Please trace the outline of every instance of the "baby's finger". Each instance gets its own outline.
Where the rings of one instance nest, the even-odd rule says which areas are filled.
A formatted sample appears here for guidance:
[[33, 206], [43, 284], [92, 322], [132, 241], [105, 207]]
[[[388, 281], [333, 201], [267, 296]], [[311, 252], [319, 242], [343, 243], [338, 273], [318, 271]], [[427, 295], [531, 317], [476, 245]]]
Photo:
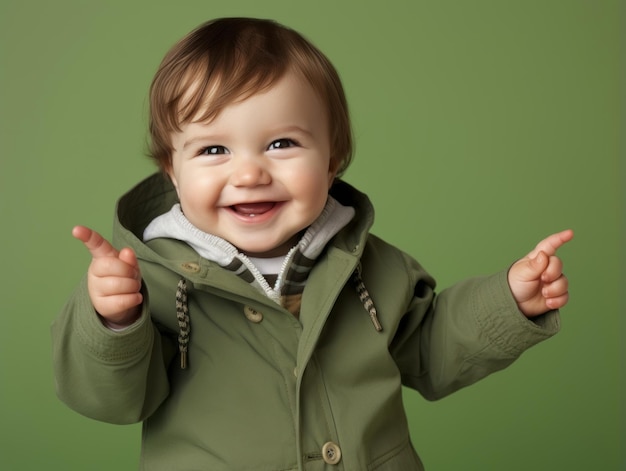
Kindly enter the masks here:
[[96, 307], [97, 312], [108, 320], [115, 323], [116, 322], [124, 321], [128, 311], [129, 310], [141, 304], [143, 300], [141, 293], [131, 293], [125, 294], [100, 298]]
[[542, 287], [542, 296], [547, 299], [550, 298], [556, 298], [568, 293], [569, 285], [568, 279], [564, 276], [562, 276], [553, 282]]
[[567, 303], [569, 299], [569, 295], [570, 294], [566, 293], [565, 294], [558, 297], [551, 298], [547, 298], [545, 301], [546, 306], [550, 309], [559, 309], [565, 306]]
[[564, 244], [568, 242], [573, 238], [574, 234], [572, 230], [568, 229], [558, 233], [552, 234], [547, 237], [541, 241], [536, 245], [535, 249], [528, 254], [529, 257], [534, 258], [538, 253], [542, 251], [551, 256], [555, 255], [557, 250]]
[[141, 282], [133, 278], [114, 277], [95, 278], [93, 285], [93, 294], [101, 298], [114, 296], [138, 293], [141, 288]]
[[81, 241], [90, 252], [93, 258], [108, 257], [117, 257], [119, 252], [105, 239], [97, 232], [90, 229], [84, 226], [77, 226], [73, 228], [72, 235], [77, 239]]
[[554, 281], [558, 279], [563, 273], [563, 264], [561, 258], [554, 256], [549, 257], [549, 261], [548, 265], [542, 274], [541, 278], [543, 282], [549, 283]]
[[115, 257], [104, 257], [100, 258], [93, 258], [89, 271], [91, 275], [101, 278], [113, 276], [114, 277], [124, 277], [136, 279], [140, 278], [138, 267], [129, 264]]

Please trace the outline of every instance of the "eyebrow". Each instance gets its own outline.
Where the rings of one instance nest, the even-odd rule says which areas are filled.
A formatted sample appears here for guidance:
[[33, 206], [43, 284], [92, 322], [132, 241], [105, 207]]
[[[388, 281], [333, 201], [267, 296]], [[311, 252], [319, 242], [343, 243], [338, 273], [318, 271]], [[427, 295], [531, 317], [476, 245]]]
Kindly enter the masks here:
[[190, 146], [196, 144], [200, 142], [212, 141], [219, 142], [224, 140], [223, 136], [219, 135], [200, 135], [202, 136], [193, 137], [183, 143], [182, 150], [184, 150]]
[[288, 125], [290, 126], [281, 127], [277, 128], [275, 132], [273, 130], [272, 134], [277, 134], [293, 132], [304, 134], [311, 138], [313, 138], [313, 134], [309, 131], [308, 130], [296, 125]]

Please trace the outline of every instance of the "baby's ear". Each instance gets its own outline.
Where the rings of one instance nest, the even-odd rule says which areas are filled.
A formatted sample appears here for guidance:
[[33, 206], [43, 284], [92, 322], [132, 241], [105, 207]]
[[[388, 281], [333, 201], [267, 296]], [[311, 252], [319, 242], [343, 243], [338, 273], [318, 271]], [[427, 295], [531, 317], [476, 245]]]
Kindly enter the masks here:
[[332, 186], [335, 180], [336, 174], [335, 172], [329, 172], [328, 187], [329, 190]]
[[162, 171], [163, 173], [172, 183], [178, 194], [178, 184], [173, 171], [171, 164], [167, 164], [163, 166]]
[[336, 160], [331, 157], [329, 165], [328, 180], [328, 190], [332, 186], [337, 175], [337, 169], [338, 165]]

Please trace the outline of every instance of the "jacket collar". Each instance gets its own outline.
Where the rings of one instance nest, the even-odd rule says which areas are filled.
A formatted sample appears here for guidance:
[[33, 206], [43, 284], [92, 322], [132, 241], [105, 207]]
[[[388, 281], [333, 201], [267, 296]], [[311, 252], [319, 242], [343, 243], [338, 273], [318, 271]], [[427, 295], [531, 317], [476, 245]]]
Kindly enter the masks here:
[[145, 229], [143, 236], [145, 242], [158, 238], [169, 238], [185, 242], [204, 258], [217, 263], [224, 268], [232, 271], [277, 302], [281, 302], [281, 296], [301, 293], [307, 276], [316, 259], [331, 238], [351, 221], [355, 212], [353, 208], [341, 205], [330, 195], [321, 214], [305, 232], [297, 245], [293, 247], [285, 257], [280, 271], [273, 273], [279, 276], [275, 285], [271, 287], [252, 260], [227, 241], [215, 235], [204, 232], [193, 225], [184, 215], [179, 204], [175, 204], [168, 212], [156, 217]]

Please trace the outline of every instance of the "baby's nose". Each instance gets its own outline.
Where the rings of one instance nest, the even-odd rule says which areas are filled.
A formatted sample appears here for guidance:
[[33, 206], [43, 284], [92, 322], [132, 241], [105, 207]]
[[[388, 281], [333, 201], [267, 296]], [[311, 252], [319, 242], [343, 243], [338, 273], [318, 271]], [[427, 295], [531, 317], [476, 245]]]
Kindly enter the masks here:
[[238, 186], [242, 187], [249, 186], [266, 185], [271, 182], [271, 175], [260, 160], [260, 159], [252, 157], [252, 158], [233, 159], [237, 161], [233, 163], [233, 170], [231, 175], [230, 182], [233, 186]]

